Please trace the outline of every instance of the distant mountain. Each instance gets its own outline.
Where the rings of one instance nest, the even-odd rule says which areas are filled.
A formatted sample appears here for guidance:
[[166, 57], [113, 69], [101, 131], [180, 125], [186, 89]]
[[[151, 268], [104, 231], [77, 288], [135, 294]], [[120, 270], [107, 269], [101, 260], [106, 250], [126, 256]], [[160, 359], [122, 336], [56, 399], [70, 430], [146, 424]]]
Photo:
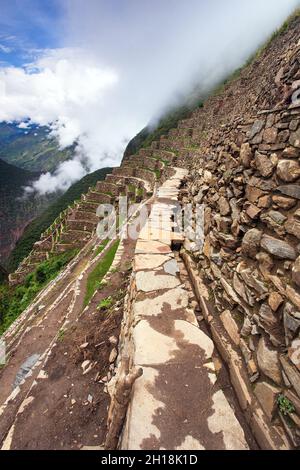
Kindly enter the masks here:
[[74, 146], [60, 151], [58, 143], [55, 138], [49, 138], [49, 131], [48, 127], [41, 127], [34, 125], [21, 126], [17, 123], [12, 123], [0, 122], [0, 158], [8, 163], [16, 166], [25, 170], [43, 172], [50, 171], [54, 171], [60, 163], [71, 158], [74, 153]]
[[26, 228], [23, 234], [20, 238], [15, 248], [12, 252], [8, 262], [9, 270], [14, 271], [18, 265], [30, 252], [35, 242], [40, 239], [40, 235], [49, 227], [58, 216], [64, 210], [77, 199], [80, 199], [81, 195], [87, 192], [89, 188], [95, 185], [97, 181], [104, 180], [107, 174], [111, 172], [113, 168], [103, 168], [92, 173], [84, 177], [69, 188], [66, 193], [61, 196], [46, 209], [34, 220]]
[[39, 173], [30, 172], [16, 167], [7, 163], [0, 159], [0, 263], [4, 264], [15, 244], [23, 232], [28, 223], [32, 220], [51, 202], [59, 195], [43, 196], [31, 195], [25, 198], [23, 187], [31, 184], [33, 180], [39, 176]]

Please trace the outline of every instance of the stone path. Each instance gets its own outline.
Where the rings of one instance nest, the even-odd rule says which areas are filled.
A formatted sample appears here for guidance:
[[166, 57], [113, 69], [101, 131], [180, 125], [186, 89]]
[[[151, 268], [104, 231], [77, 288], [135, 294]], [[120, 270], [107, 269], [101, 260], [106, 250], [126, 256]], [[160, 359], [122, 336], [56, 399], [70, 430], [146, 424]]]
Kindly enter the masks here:
[[[194, 311], [189, 308], [189, 294], [178, 275], [179, 268], [172, 247], [172, 242], [180, 239], [182, 235], [173, 232], [174, 224], [171, 219], [182, 179], [186, 174], [185, 170], [176, 169], [175, 175], [165, 182], [158, 191], [148, 222], [140, 233], [137, 243], [134, 264], [135, 282], [134, 299], [131, 309], [131, 318], [126, 321], [130, 324], [130, 345], [125, 346], [125, 351], [132, 351], [133, 366], [142, 367], [144, 375], [135, 382], [121, 441], [121, 449], [174, 450], [228, 449], [245, 450], [249, 448], [244, 431], [218, 382], [214, 360], [214, 345], [211, 339], [199, 328]], [[168, 221], [161, 227], [161, 214], [167, 217]]]

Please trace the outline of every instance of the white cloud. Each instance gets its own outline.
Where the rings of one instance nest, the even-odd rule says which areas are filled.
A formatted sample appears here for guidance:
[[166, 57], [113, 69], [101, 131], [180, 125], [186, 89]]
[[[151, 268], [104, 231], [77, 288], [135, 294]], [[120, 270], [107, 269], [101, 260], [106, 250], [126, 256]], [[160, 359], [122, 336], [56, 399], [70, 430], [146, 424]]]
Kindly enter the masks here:
[[6, 54], [8, 54], [12, 52], [13, 50], [12, 48], [2, 44], [0, 44], [0, 52], [2, 52]]
[[149, 2], [134, 0], [125, 4], [120, 11], [104, 0], [64, 0], [66, 8], [64, 31], [65, 48], [35, 52], [36, 60], [24, 68], [6, 67], [0, 68], [0, 121], [9, 120], [30, 121], [42, 125], [51, 124], [51, 134], [58, 137], [61, 148], [77, 142], [77, 150], [73, 161], [61, 164], [54, 175], [46, 174], [33, 186], [40, 192], [54, 191], [59, 188], [65, 189], [88, 171], [119, 163], [126, 143], [154, 117], [159, 115], [195, 82], [202, 83], [203, 90], [209, 89], [219, 80], [243, 63], [247, 58], [285, 18], [299, 2], [298, 0], [226, 0], [189, 0], [189, 6], [180, 0], [153, 0]]
[[18, 128], [22, 129], [26, 129], [30, 128], [30, 123], [28, 122], [21, 122], [20, 124], [19, 122]]

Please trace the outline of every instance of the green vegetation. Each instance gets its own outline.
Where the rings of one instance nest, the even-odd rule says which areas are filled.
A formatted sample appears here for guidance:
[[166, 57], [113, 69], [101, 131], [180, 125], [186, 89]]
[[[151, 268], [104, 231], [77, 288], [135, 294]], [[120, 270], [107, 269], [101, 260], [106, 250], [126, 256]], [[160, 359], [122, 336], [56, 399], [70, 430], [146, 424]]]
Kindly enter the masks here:
[[49, 129], [46, 127], [31, 126], [31, 128], [25, 129], [20, 129], [17, 123], [10, 123], [2, 122], [0, 125], [0, 158], [4, 160], [8, 163], [16, 166], [25, 170], [40, 172], [54, 171], [60, 163], [72, 158], [74, 151], [74, 146], [69, 147], [60, 151], [58, 141], [54, 138], [49, 138]]
[[111, 307], [112, 303], [113, 305], [113, 300], [111, 296], [108, 297], [104, 299], [98, 304], [97, 309], [100, 310], [105, 310]]
[[[130, 141], [125, 151], [124, 156], [125, 157], [136, 154], [140, 148], [145, 148], [150, 146], [153, 141], [158, 141], [162, 135], [166, 135], [171, 129], [177, 127], [179, 121], [189, 117], [191, 113], [195, 108], [203, 106], [202, 100], [194, 101], [193, 99], [192, 103], [169, 110], [159, 121], [156, 127], [152, 128], [148, 127], [144, 128], [135, 138]], [[188, 103], [189, 99], [186, 100]]]
[[99, 247], [95, 250], [93, 258], [97, 257], [104, 249], [108, 243], [109, 241], [109, 239], [106, 239], [102, 241]]
[[295, 408], [291, 401], [281, 394], [278, 398], [277, 401], [279, 409], [279, 410], [283, 415], [287, 416], [295, 412]]
[[65, 335], [65, 331], [62, 327], [59, 331], [58, 336], [58, 341], [62, 342], [64, 339]]
[[7, 284], [0, 285], [0, 334], [2, 334], [11, 324], [30, 304], [41, 290], [52, 280], [56, 277], [63, 267], [67, 265], [70, 261], [78, 252], [78, 250], [72, 250], [61, 254], [52, 256], [47, 260], [39, 264], [35, 270], [27, 276], [23, 284], [15, 287], [11, 287]]
[[87, 283], [85, 299], [84, 300], [84, 305], [87, 306], [92, 297], [94, 293], [100, 286], [100, 284], [110, 267], [112, 263], [119, 245], [119, 240], [115, 241], [107, 252], [99, 262], [93, 271], [89, 274]]
[[35, 217], [39, 215], [45, 208], [57, 198], [57, 193], [50, 196], [42, 196], [31, 194], [24, 198], [24, 187], [29, 186], [39, 175], [16, 167], [5, 162], [0, 159], [0, 225], [1, 229], [0, 256], [0, 260], [6, 266], [9, 249], [15, 238], [16, 233], [21, 233], [23, 228]]
[[87, 192], [90, 187], [95, 185], [97, 181], [104, 180], [107, 174], [111, 172], [111, 168], [103, 168], [92, 173], [84, 177], [69, 188], [67, 192], [49, 207], [26, 228], [23, 235], [18, 242], [9, 259], [9, 267], [10, 271], [14, 271], [22, 260], [30, 253], [35, 242], [39, 240], [41, 235], [53, 222], [59, 215], [62, 212], [78, 199], [80, 199], [81, 195]]

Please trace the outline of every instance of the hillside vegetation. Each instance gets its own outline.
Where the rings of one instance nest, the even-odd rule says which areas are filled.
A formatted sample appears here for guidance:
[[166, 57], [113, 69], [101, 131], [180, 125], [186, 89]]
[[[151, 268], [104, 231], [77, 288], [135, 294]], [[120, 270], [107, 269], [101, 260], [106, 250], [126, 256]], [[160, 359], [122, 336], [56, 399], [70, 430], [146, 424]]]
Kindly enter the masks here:
[[38, 174], [27, 171], [8, 164], [0, 159], [0, 263], [5, 263], [10, 252], [26, 225], [51, 203], [57, 195], [45, 196], [41, 196], [31, 195], [25, 198], [23, 187], [31, 184], [32, 181], [38, 177]]
[[9, 259], [8, 267], [10, 271], [14, 271], [18, 265], [30, 252], [35, 242], [39, 239], [41, 234], [49, 227], [62, 211], [63, 211], [76, 200], [80, 199], [81, 195], [87, 192], [90, 187], [95, 185], [97, 181], [104, 180], [107, 174], [111, 172], [112, 168], [103, 168], [92, 173], [84, 177], [69, 188], [65, 194], [64, 194], [52, 204], [39, 216], [32, 222], [28, 226], [25, 230], [23, 235], [19, 240]]
[[0, 125], [0, 158], [6, 162], [26, 170], [40, 172], [54, 171], [59, 164], [71, 158], [74, 152], [74, 146], [63, 150], [59, 150], [59, 144], [55, 138], [49, 138], [49, 129], [46, 127], [40, 127], [33, 125], [24, 129], [20, 129], [17, 123], [8, 123], [2, 122]]
[[77, 254], [78, 250], [72, 250], [59, 255], [51, 256], [48, 260], [43, 262], [36, 268], [34, 272], [28, 275], [23, 285], [15, 287], [9, 287], [7, 283], [0, 285], [0, 335], [4, 332], [19, 315], [27, 308], [37, 295], [50, 281], [56, 277], [63, 267], [67, 265], [72, 258]]

